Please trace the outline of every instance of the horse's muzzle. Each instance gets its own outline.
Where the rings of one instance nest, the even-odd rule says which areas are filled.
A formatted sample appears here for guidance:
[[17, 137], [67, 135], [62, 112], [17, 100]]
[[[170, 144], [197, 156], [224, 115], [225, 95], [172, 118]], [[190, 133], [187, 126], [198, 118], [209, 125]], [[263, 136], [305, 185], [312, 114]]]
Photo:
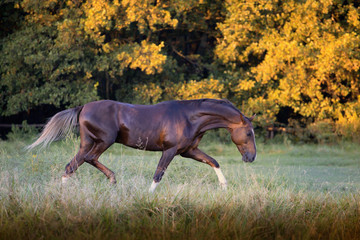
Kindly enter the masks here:
[[256, 154], [252, 154], [248, 152], [246, 154], [245, 152], [242, 156], [242, 160], [245, 162], [253, 162], [256, 158]]
[[253, 154], [251, 151], [246, 151], [242, 146], [238, 145], [237, 146], [237, 147], [240, 152], [242, 156], [242, 160], [245, 162], [253, 162], [256, 158], [256, 148]]

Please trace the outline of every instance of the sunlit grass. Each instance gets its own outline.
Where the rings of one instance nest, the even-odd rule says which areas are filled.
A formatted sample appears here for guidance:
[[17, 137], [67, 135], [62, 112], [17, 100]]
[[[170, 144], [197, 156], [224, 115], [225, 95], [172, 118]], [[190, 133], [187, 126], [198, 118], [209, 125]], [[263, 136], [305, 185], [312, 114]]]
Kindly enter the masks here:
[[22, 150], [28, 142], [0, 142], [0, 239], [7, 239], [190, 239], [318, 239], [360, 239], [360, 183], [359, 148], [352, 143], [348, 146], [284, 145], [258, 144], [258, 159], [252, 164], [243, 164], [235, 146], [219, 144], [203, 144], [202, 148], [218, 160], [229, 183], [228, 191], [224, 191], [219, 187], [216, 175], [210, 167], [192, 160], [176, 157], [169, 167], [163, 179], [154, 194], [147, 193], [161, 153], [143, 152], [126, 148], [120, 145], [114, 145], [99, 160], [115, 172], [118, 182], [116, 186], [111, 186], [103, 174], [88, 164], [81, 166], [74, 177], [64, 187], [60, 180], [66, 164], [77, 151], [78, 141], [68, 140], [63, 142], [55, 143], [43, 151], [27, 153]]

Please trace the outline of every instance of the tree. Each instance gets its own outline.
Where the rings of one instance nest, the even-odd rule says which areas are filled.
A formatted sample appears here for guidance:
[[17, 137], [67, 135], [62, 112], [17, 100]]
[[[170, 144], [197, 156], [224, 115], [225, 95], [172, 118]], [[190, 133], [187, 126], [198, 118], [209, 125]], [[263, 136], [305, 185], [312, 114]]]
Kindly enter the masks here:
[[2, 4], [2, 20], [13, 28], [1, 27], [0, 72], [1, 76], [0, 89], [2, 115], [10, 115], [31, 110], [44, 104], [50, 104], [62, 108], [81, 104], [96, 99], [110, 99], [138, 103], [152, 103], [172, 99], [187, 99], [203, 97], [228, 98], [239, 106], [246, 115], [258, 112], [257, 125], [265, 127], [281, 124], [300, 125], [315, 133], [323, 126], [337, 134], [348, 135], [352, 132], [359, 132], [360, 124], [359, 76], [360, 72], [360, 9], [358, 1], [326, 0], [285, 1], [275, 0], [203, 0], [199, 1], [193, 0], [141, 0], [136, 2], [127, 0], [9, 0]]
[[[144, 0], [135, 2], [126, 0], [74, 1], [52, 0], [41, 1], [35, 0], [22, 0], [15, 4], [15, 9], [21, 10], [26, 19], [18, 31], [8, 35], [2, 39], [3, 43], [0, 72], [3, 80], [1, 84], [3, 104], [3, 114], [8, 115], [33, 108], [39, 105], [47, 103], [65, 107], [81, 104], [98, 98], [97, 93], [101, 98], [145, 102], [154, 102], [168, 98], [173, 95], [163, 90], [169, 86], [194, 79], [199, 80], [208, 74], [206, 65], [211, 63], [211, 45], [214, 40], [216, 21], [221, 15], [222, 1], [154, 1]], [[156, 98], [140, 96], [143, 92], [138, 90], [151, 84], [161, 91]], [[208, 53], [201, 56], [197, 53]]]
[[280, 109], [286, 107], [298, 114], [304, 119], [309, 118], [318, 121], [329, 119], [336, 121], [349, 114], [350, 110], [352, 116], [356, 111], [352, 110], [359, 104], [360, 44], [359, 6], [351, 3], [345, 4], [341, 1], [317, 1], [313, 0], [301, 1], [242, 1], [234, 0], [227, 3], [228, 14], [224, 22], [218, 25], [224, 37], [216, 49], [217, 56], [233, 70], [244, 67], [246, 76], [239, 80], [238, 91], [249, 90], [255, 92], [248, 102], [249, 106], [262, 113], [262, 121], [271, 119], [270, 123], [274, 123]]

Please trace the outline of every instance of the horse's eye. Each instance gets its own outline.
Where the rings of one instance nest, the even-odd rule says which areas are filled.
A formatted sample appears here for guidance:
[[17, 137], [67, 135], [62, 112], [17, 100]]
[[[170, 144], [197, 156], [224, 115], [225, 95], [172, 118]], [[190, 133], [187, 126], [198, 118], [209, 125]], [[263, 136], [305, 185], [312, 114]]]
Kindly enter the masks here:
[[251, 137], [251, 132], [248, 132], [247, 135], [249, 137]]

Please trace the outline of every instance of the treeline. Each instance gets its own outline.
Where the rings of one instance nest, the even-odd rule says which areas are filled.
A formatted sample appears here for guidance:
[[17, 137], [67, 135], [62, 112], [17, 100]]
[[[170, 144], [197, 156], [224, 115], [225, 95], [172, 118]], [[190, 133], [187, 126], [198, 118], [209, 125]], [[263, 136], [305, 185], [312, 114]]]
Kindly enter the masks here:
[[233, 102], [247, 115], [257, 113], [256, 125], [262, 128], [289, 132], [294, 139], [306, 141], [313, 138], [320, 141], [339, 137], [354, 140], [360, 140], [360, 19], [359, 1], [331, 0], [291, 0], [287, 1], [273, 0], [162, 0], [5, 0], [0, 3], [1, 22], [0, 27], [0, 106], [2, 116], [16, 115], [24, 111], [28, 113], [42, 106], [71, 107], [98, 99], [111, 99], [128, 102], [149, 104], [171, 99], [212, 98], [227, 98]]

